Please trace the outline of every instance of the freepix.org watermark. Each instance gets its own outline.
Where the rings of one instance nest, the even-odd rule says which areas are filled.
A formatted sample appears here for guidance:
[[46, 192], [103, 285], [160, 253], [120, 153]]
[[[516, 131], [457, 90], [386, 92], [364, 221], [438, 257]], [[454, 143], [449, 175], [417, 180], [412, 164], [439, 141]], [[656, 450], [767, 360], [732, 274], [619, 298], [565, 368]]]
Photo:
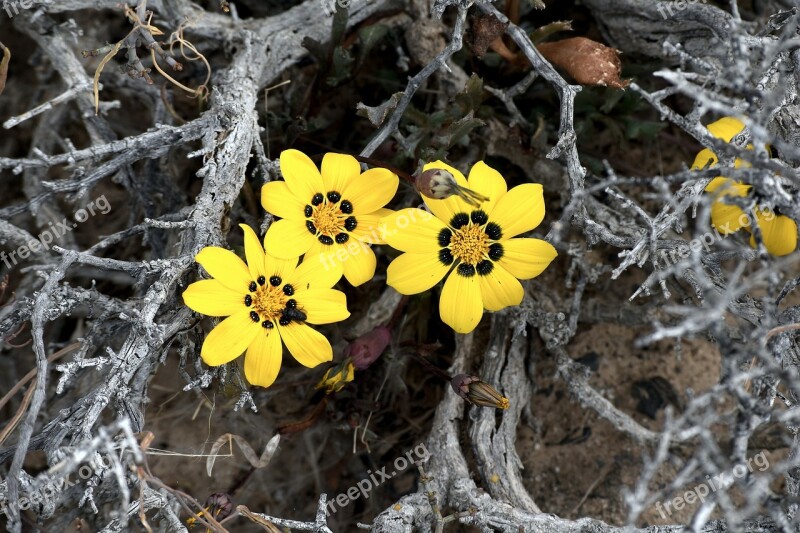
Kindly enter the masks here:
[[[711, 232], [706, 232], [699, 237], [691, 240], [688, 248], [673, 248], [669, 252], [663, 251], [659, 252], [659, 258], [663, 263], [664, 267], [668, 267], [675, 264], [682, 259], [687, 259], [691, 252], [699, 252], [702, 247], [706, 252], [710, 252], [710, 246], [733, 232], [730, 221], [719, 227], [719, 230], [713, 226]], [[743, 212], [739, 217], [738, 221], [739, 227], [745, 227], [750, 225], [750, 216]], [[766, 221], [770, 221], [776, 216], [774, 212], [770, 211], [762, 211], [762, 220]]]
[[37, 2], [33, 0], [2, 0], [2, 8], [10, 19], [14, 16], [19, 15], [20, 9], [26, 10], [32, 8]]
[[[0, 492], [0, 516], [9, 514], [11, 510], [23, 511], [37, 506], [44, 502], [52, 500], [69, 488], [86, 481], [111, 467], [113, 463], [112, 459], [106, 455], [98, 454], [93, 460], [83, 465], [74, 473], [48, 483], [31, 492], [15, 501], [7, 501], [5, 495]], [[0, 488], [5, 488], [6, 482], [0, 478]]]
[[368, 477], [361, 480], [344, 492], [337, 495], [335, 499], [331, 499], [327, 506], [326, 513], [329, 516], [340, 508], [346, 507], [351, 502], [356, 500], [360, 497], [368, 499], [372, 490], [389, 480], [416, 462], [425, 462], [431, 456], [424, 444], [425, 443], [421, 443], [412, 450], [407, 451], [404, 456], [397, 457], [392, 464], [395, 469], [390, 472], [386, 472], [388, 465], [375, 472], [368, 470]]
[[724, 490], [733, 485], [735, 478], [742, 478], [748, 471], [752, 473], [755, 465], [760, 473], [769, 468], [769, 462], [763, 451], [758, 454], [747, 459], [746, 464], [737, 464], [730, 473], [723, 472], [713, 477], [706, 475], [707, 483], [702, 483], [674, 498], [665, 502], [658, 501], [654, 506], [664, 520], [674, 511], [682, 511], [686, 505], [692, 505], [698, 502], [705, 502], [706, 497], [720, 489]]
[[98, 214], [106, 214], [112, 209], [104, 194], [92, 201], [84, 208], [77, 210], [73, 215], [73, 222], [66, 217], [55, 224], [49, 222], [49, 227], [40, 233], [37, 238], [33, 239], [9, 253], [0, 252], [0, 260], [10, 269], [17, 264], [18, 259], [27, 259], [31, 253], [37, 253], [41, 250], [48, 250], [52, 243], [77, 227], [81, 223]]
[[395, 217], [393, 228], [381, 223], [367, 234], [359, 237], [359, 239], [349, 239], [346, 245], [337, 246], [333, 250], [321, 253], [318, 258], [326, 270], [330, 270], [338, 262], [343, 263], [352, 257], [366, 252], [370, 246], [369, 242], [385, 242], [387, 236], [391, 236], [417, 222], [429, 220], [435, 216], [425, 209], [409, 209]]
[[657, 8], [658, 11], [664, 20], [673, 16], [675, 11], [683, 11], [689, 6], [698, 3], [707, 3], [707, 0], [678, 0], [674, 2], [660, 2]]

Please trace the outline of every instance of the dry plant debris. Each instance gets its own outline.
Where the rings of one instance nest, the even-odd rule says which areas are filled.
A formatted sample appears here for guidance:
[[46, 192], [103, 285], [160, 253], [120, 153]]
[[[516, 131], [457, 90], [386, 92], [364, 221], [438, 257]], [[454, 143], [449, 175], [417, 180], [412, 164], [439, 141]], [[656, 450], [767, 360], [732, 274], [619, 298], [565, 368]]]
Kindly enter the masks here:
[[791, 0], [688, 2], [649, 0], [520, 1], [412, 0], [129, 0], [6, 1], [0, 5], [0, 178], [5, 193], [0, 203], [0, 523], [9, 531], [317, 531], [431, 532], [798, 531], [800, 488], [800, 311], [797, 239], [800, 202], [800, 11]]

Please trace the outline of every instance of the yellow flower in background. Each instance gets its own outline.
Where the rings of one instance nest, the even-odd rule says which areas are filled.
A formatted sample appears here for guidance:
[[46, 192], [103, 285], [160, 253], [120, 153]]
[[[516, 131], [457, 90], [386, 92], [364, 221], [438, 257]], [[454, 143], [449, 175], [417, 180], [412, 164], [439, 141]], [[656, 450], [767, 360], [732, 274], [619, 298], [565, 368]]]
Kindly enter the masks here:
[[297, 150], [284, 150], [280, 156], [280, 167], [284, 180], [267, 183], [261, 190], [262, 205], [269, 212], [281, 218], [270, 226], [265, 239], [265, 247], [271, 254], [281, 258], [297, 257], [304, 254], [315, 257], [322, 253], [322, 261], [327, 267], [334, 263], [342, 264], [345, 278], [355, 287], [374, 277], [377, 259], [368, 244], [385, 243], [377, 230], [378, 220], [393, 212], [383, 208], [396, 193], [399, 183], [398, 176], [385, 168], [373, 168], [362, 173], [358, 160], [348, 155], [329, 153], [324, 156], [320, 171], [309, 157]]
[[253, 385], [268, 387], [274, 382], [281, 365], [283, 344], [301, 365], [312, 368], [333, 358], [331, 345], [325, 337], [306, 324], [325, 324], [344, 320], [349, 316], [344, 293], [331, 288], [342, 276], [341, 266], [328, 268], [316, 257], [298, 264], [298, 258], [279, 259], [265, 253], [255, 232], [248, 226], [240, 225], [244, 232], [244, 248], [247, 264], [229, 250], [218, 247], [206, 247], [194, 258], [213, 278], [192, 283], [183, 293], [184, 303], [193, 310], [210, 316], [225, 317], [205, 338], [201, 351], [202, 360], [209, 366], [218, 366], [232, 361], [246, 351], [244, 366], [246, 379]]
[[[726, 203], [726, 198], [740, 197], [745, 199], [751, 192], [752, 186], [724, 177], [716, 177], [706, 186], [705, 191], [713, 194], [714, 200], [711, 207], [712, 226], [721, 234], [726, 235], [744, 229], [752, 233], [749, 216], [738, 206]], [[780, 215], [767, 207], [756, 206], [755, 212], [757, 224], [761, 232], [763, 241], [769, 253], [776, 256], [786, 255], [796, 250], [797, 240], [797, 226], [794, 220], [784, 215]], [[728, 143], [744, 130], [745, 126], [741, 121], [732, 117], [725, 117], [707, 126], [710, 134]], [[691, 169], [701, 169], [716, 166], [718, 158], [710, 149], [703, 149], [698, 153]], [[749, 163], [737, 157], [734, 161], [734, 168], [749, 167]], [[755, 237], [751, 234], [750, 245], [756, 247]], [[752, 143], [746, 149], [753, 149]]]
[[468, 333], [478, 325], [484, 310], [496, 311], [522, 302], [524, 291], [519, 279], [529, 279], [539, 275], [557, 256], [555, 248], [545, 241], [531, 238], [512, 238], [539, 226], [545, 213], [542, 185], [538, 184], [523, 184], [508, 190], [505, 179], [496, 171], [483, 162], [476, 163], [471, 169], [468, 180], [456, 169], [440, 161], [425, 165], [423, 170], [444, 169], [450, 172], [459, 184], [489, 198], [477, 207], [471, 206], [456, 195], [443, 200], [423, 198], [433, 215], [421, 209], [404, 209], [382, 219], [381, 224], [388, 244], [404, 252], [389, 265], [386, 282], [402, 294], [416, 294], [430, 289], [446, 276], [439, 303], [440, 315], [443, 321], [459, 333]]
[[348, 360], [327, 370], [325, 374], [315, 387], [317, 389], [325, 388], [327, 395], [342, 390], [347, 383], [353, 381], [355, 368], [352, 362]]

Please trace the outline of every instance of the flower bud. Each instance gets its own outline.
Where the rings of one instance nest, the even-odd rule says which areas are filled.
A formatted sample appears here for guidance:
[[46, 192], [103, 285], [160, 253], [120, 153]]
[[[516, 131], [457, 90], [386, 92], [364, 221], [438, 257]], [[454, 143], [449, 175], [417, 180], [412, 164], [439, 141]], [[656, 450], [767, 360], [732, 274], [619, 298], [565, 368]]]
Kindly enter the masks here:
[[229, 516], [233, 510], [233, 501], [230, 495], [226, 493], [214, 493], [209, 496], [206, 501], [206, 508], [211, 516], [217, 521], [222, 520]]
[[424, 196], [434, 199], [442, 200], [454, 195], [457, 195], [469, 204], [477, 207], [481, 203], [489, 200], [489, 198], [458, 184], [452, 174], [444, 169], [432, 168], [422, 172], [416, 177], [415, 184], [418, 191]]
[[344, 351], [344, 357], [350, 357], [355, 368], [362, 370], [366, 369], [380, 357], [390, 343], [392, 338], [390, 330], [384, 326], [380, 326], [359, 337], [347, 346]]
[[331, 368], [327, 371], [320, 382], [314, 387], [317, 389], [325, 388], [327, 393], [339, 392], [346, 384], [354, 379], [354, 367], [350, 360], [346, 361]]
[[[230, 495], [226, 493], [212, 493], [207, 499], [203, 510], [197, 513], [197, 517], [209, 516], [218, 521], [223, 520], [232, 514], [233, 508], [233, 501]], [[186, 520], [186, 524], [192, 529], [197, 523], [197, 518], [193, 516]]]
[[419, 174], [416, 178], [416, 189], [423, 195], [435, 199], [445, 199], [454, 194], [455, 188], [457, 184], [452, 174], [448, 171], [444, 169], [429, 169]]
[[509, 406], [509, 400], [503, 396], [494, 388], [490, 385], [482, 381], [479, 377], [462, 374], [454, 376], [451, 380], [451, 385], [454, 391], [464, 400], [474, 405], [485, 407], [491, 407], [501, 409], [507, 409]]

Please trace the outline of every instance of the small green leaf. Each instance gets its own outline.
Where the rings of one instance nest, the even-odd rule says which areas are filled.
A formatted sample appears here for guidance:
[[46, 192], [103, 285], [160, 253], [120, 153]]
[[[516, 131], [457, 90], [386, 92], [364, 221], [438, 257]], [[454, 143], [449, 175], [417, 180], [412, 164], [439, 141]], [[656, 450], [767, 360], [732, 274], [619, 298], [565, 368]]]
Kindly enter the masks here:
[[351, 73], [354, 59], [349, 52], [340, 46], [336, 46], [333, 53], [331, 75], [327, 78], [326, 83], [331, 86], [335, 86], [337, 85], [349, 77]]
[[467, 82], [463, 91], [455, 96], [455, 102], [463, 111], [465, 113], [475, 112], [483, 101], [483, 92], [484, 92], [482, 79], [474, 73], [473, 73]]
[[456, 144], [474, 129], [485, 125], [484, 121], [474, 118], [472, 111], [464, 117], [450, 124], [441, 134], [437, 136], [437, 141], [441, 143], [445, 148], [449, 148]]
[[349, 12], [347, 7], [342, 7], [341, 2], [337, 2], [337, 7], [333, 17], [331, 36], [331, 46], [333, 46], [341, 44], [346, 34], [347, 24], [349, 16]]

